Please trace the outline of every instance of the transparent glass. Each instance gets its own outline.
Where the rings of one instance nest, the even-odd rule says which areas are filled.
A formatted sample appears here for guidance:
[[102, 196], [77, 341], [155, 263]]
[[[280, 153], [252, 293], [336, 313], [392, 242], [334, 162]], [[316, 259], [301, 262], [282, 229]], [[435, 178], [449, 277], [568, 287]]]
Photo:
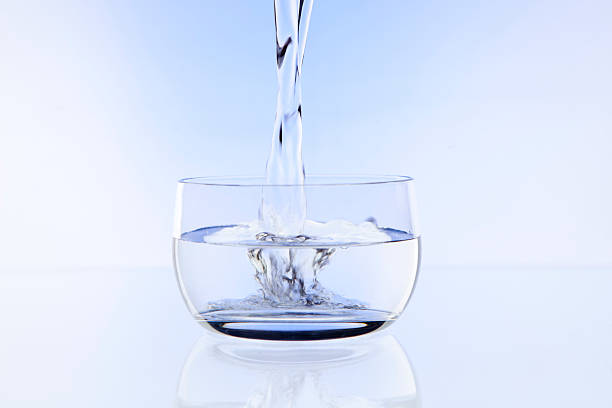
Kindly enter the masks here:
[[[241, 337], [276, 340], [310, 340], [346, 337], [367, 333], [384, 327], [395, 321], [405, 308], [413, 291], [419, 269], [421, 249], [420, 235], [416, 222], [413, 179], [401, 176], [308, 176], [303, 185], [267, 185], [262, 177], [205, 177], [180, 180], [178, 184], [173, 243], [174, 266], [180, 289], [190, 312], [200, 324], [226, 334]], [[265, 230], [258, 214], [264, 196], [272, 192], [278, 196], [291, 196], [295, 190], [303, 191], [307, 205], [307, 214], [301, 234], [289, 236], [277, 235]]]

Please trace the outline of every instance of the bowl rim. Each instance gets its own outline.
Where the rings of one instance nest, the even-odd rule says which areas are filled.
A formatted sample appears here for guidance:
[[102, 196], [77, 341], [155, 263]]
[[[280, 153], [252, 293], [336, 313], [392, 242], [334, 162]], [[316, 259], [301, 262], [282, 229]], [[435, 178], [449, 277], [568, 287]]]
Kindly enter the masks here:
[[265, 177], [261, 176], [248, 176], [240, 175], [218, 176], [207, 176], [183, 178], [178, 180], [179, 184], [197, 185], [206, 186], [233, 187], [296, 187], [300, 186], [304, 187], [319, 186], [353, 186], [387, 184], [411, 183], [415, 180], [410, 176], [394, 175], [353, 174], [310, 174], [305, 177], [305, 182], [301, 184], [281, 184], [267, 183]]

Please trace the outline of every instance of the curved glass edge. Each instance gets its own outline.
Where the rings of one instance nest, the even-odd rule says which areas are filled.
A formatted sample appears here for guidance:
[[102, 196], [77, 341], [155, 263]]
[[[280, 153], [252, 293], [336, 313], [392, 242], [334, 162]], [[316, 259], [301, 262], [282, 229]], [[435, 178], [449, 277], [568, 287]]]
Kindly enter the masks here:
[[209, 176], [185, 178], [178, 180], [178, 184], [184, 184], [208, 186], [233, 187], [296, 187], [301, 186], [305, 187], [318, 186], [352, 186], [414, 182], [414, 179], [408, 176], [394, 175], [353, 175], [349, 174], [345, 175], [321, 175], [315, 174], [306, 176], [305, 184], [270, 184], [265, 182], [265, 177], [255, 176]]

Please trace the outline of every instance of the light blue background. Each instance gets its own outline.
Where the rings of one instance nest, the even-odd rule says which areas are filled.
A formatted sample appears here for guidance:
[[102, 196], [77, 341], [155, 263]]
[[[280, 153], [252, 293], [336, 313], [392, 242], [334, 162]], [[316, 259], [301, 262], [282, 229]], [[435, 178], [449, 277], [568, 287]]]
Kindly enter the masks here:
[[[304, 157], [307, 173], [388, 173], [415, 176], [424, 238], [424, 264], [432, 266], [611, 266], [612, 150], [612, 3], [608, 1], [474, 1], [328, 0], [315, 3], [304, 65]], [[263, 174], [274, 118], [276, 88], [272, 1], [236, 1], [149, 2], [7, 1], [0, 3], [0, 267], [9, 268], [104, 266], [169, 266], [175, 180], [191, 175]]]

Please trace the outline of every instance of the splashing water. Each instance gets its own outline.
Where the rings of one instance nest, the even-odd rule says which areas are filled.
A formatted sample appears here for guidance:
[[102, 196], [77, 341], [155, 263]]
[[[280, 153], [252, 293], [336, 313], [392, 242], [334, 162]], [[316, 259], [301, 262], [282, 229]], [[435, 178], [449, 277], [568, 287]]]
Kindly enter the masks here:
[[301, 85], [302, 65], [313, 0], [274, 0], [276, 35], [276, 54], [278, 89], [277, 109], [271, 148], [266, 167], [266, 185], [262, 189], [262, 197], [258, 222], [224, 229], [217, 232], [208, 237], [208, 242], [220, 242], [233, 243], [249, 241], [248, 258], [256, 270], [255, 277], [260, 286], [260, 295], [236, 301], [225, 300], [209, 305], [214, 309], [249, 309], [266, 306], [290, 307], [295, 306], [345, 308], [359, 308], [366, 307], [357, 301], [344, 298], [323, 287], [316, 276], [329, 262], [336, 249], [338, 242], [351, 242], [360, 237], [365, 238], [364, 242], [384, 242], [391, 239], [373, 223], [367, 222], [357, 225], [342, 221], [334, 221], [324, 224], [306, 220], [307, 208], [304, 188], [305, 172], [302, 157], [302, 92]]
[[260, 285], [265, 299], [278, 305], [300, 305], [307, 306], [334, 303], [334, 294], [322, 287], [317, 279], [317, 274], [329, 261], [329, 257], [337, 250], [333, 248], [326, 248], [310, 249], [306, 251], [297, 251], [293, 249], [282, 249], [257, 248], [248, 250], [248, 255], [251, 262], [256, 269], [256, 278]]
[[[292, 185], [292, 187], [264, 187], [259, 215], [261, 224], [265, 231], [256, 235], [258, 241], [300, 243], [310, 239], [302, 234], [306, 217], [306, 198], [303, 186], [305, 173], [302, 157], [302, 106], [301, 71], [312, 8], [314, 0], [274, 0], [274, 7], [276, 34], [276, 54], [278, 89], [277, 109], [271, 148], [266, 168], [266, 181], [268, 185]], [[260, 285], [265, 299], [280, 304], [321, 304], [329, 301], [334, 297], [317, 282], [316, 273], [329, 262], [329, 257], [335, 252], [333, 248], [300, 251], [290, 248], [255, 248], [248, 251], [248, 256], [256, 271], [256, 278]]]

